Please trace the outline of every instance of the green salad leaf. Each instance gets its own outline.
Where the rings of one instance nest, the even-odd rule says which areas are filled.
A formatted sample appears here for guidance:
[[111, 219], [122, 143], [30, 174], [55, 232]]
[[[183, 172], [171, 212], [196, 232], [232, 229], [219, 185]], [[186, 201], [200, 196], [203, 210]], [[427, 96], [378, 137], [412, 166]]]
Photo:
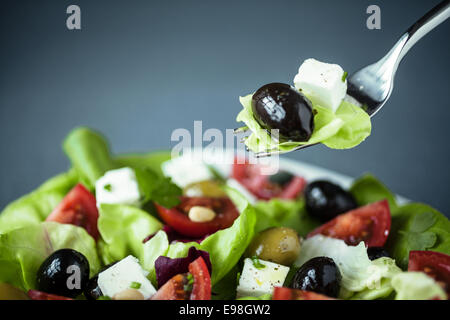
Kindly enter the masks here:
[[117, 168], [117, 165], [111, 155], [106, 139], [100, 134], [90, 129], [83, 127], [73, 129], [66, 138], [63, 144], [63, 148], [80, 177], [84, 185], [90, 189], [94, 188], [96, 180], [102, 176], [103, 176], [106, 171]]
[[156, 232], [162, 228], [162, 223], [145, 211], [133, 206], [120, 205], [116, 204], [102, 204], [99, 209], [98, 228], [103, 241], [100, 246], [100, 255], [105, 265], [124, 258], [129, 255], [133, 255], [141, 261], [144, 256], [144, 245], [142, 241], [149, 235]]
[[143, 249], [143, 256], [141, 262], [143, 268], [149, 272], [148, 277], [154, 286], [157, 287], [157, 282], [155, 268], [155, 263], [156, 259], [160, 256], [166, 256], [167, 252], [169, 248], [169, 243], [167, 235], [164, 231], [158, 231], [151, 239], [144, 244]]
[[403, 272], [396, 275], [392, 278], [392, 285], [396, 292], [395, 300], [429, 300], [439, 298], [437, 299], [447, 300], [447, 295], [441, 286], [432, 278], [422, 272]]
[[370, 288], [366, 288], [361, 291], [357, 292], [354, 294], [349, 293], [349, 299], [354, 300], [366, 300], [385, 299], [389, 297], [394, 293], [394, 289], [391, 282], [391, 279], [390, 279], [385, 278], [381, 279], [380, 283], [377, 287], [369, 289]]
[[305, 142], [277, 141], [270, 136], [267, 131], [260, 126], [253, 116], [252, 105], [252, 94], [239, 98], [243, 108], [236, 118], [236, 122], [243, 122], [252, 132], [245, 141], [246, 146], [251, 150], [255, 152], [261, 152], [270, 150], [283, 152], [288, 152], [299, 146], [309, 144], [322, 143], [331, 148], [336, 149], [346, 149], [351, 148], [359, 144], [369, 136], [371, 131], [371, 125], [370, 118], [364, 110], [344, 100], [334, 114], [330, 109], [314, 104], [314, 130], [309, 140]]
[[254, 207], [257, 215], [256, 232], [261, 231], [270, 227], [278, 227], [280, 226], [292, 228], [298, 232], [300, 236], [305, 236], [310, 232], [320, 225], [320, 222], [316, 220], [307, 213], [304, 206], [304, 199], [291, 200], [276, 199], [272, 199], [269, 201], [259, 201], [255, 203]]
[[0, 214], [0, 234], [16, 229], [31, 225], [39, 224], [45, 220], [46, 218], [65, 196], [75, 185], [78, 181], [78, 177], [74, 169], [50, 179], [34, 191], [10, 203]]
[[36, 289], [36, 275], [40, 266], [47, 257], [52, 253], [57, 250], [65, 248], [70, 248], [80, 252], [88, 259], [90, 267], [90, 272], [91, 276], [97, 273], [100, 268], [100, 264], [97, 253], [95, 240], [82, 228], [68, 224], [61, 224], [54, 222], [45, 222], [39, 224], [31, 225], [5, 233], [0, 235], [0, 282], [8, 283], [24, 290]]
[[186, 257], [188, 253], [189, 248], [193, 246], [199, 249], [200, 246], [198, 242], [172, 242], [169, 246], [169, 247], [166, 254], [167, 257], [174, 258]]

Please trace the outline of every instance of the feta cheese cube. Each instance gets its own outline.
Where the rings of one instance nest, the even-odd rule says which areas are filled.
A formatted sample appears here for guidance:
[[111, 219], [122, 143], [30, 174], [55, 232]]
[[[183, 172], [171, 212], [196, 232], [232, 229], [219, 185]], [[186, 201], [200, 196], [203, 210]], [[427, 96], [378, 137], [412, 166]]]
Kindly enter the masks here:
[[118, 293], [130, 288], [133, 283], [139, 283], [140, 287], [136, 289], [147, 299], [150, 298], [156, 291], [150, 281], [146, 278], [148, 274], [140, 265], [137, 258], [129, 255], [104, 271], [98, 274], [98, 284], [103, 294], [111, 298]]
[[124, 168], [107, 171], [104, 176], [103, 176], [97, 180], [95, 185], [96, 193], [97, 206], [103, 203], [116, 204], [139, 205], [140, 201], [140, 195], [139, 188], [134, 170], [125, 166]]
[[330, 64], [321, 62], [314, 59], [306, 59], [299, 68], [298, 73], [295, 77], [294, 80], [295, 87], [310, 99], [312, 103], [328, 108], [335, 112], [346, 95], [347, 87], [347, 80], [343, 81], [344, 71], [338, 64]]
[[208, 180], [215, 178], [214, 177], [211, 171], [206, 164], [202, 162], [202, 160], [193, 157], [187, 156], [181, 156], [167, 161], [162, 164], [162, 168], [163, 172], [166, 177], [170, 177], [174, 183], [183, 188], [193, 183]]
[[274, 263], [262, 260], [258, 262], [265, 267], [256, 268], [251, 258], [246, 258], [244, 261], [244, 266], [237, 289], [237, 298], [248, 296], [258, 297], [265, 294], [272, 294], [274, 286], [282, 286], [289, 271], [289, 267]]

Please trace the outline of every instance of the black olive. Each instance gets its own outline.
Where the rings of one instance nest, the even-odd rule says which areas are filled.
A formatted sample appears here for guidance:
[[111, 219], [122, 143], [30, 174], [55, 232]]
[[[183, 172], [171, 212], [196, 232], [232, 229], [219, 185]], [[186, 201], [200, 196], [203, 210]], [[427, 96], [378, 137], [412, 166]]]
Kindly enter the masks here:
[[334, 218], [338, 215], [357, 208], [357, 204], [356, 201], [352, 195], [336, 184], [326, 181], [316, 181], [307, 185], [304, 192], [305, 198], [305, 206], [308, 213], [317, 218], [322, 222], [326, 222]]
[[96, 300], [102, 296], [103, 296], [103, 294], [98, 284], [98, 274], [107, 269], [113, 265], [117, 263], [117, 261], [116, 261], [101, 268], [99, 272], [93, 277], [89, 280], [83, 292], [83, 293], [88, 300]]
[[60, 249], [51, 254], [41, 265], [37, 273], [37, 284], [38, 290], [48, 293], [62, 296], [75, 298], [80, 294], [85, 287], [89, 279], [89, 275], [90, 269], [88, 260], [84, 255], [77, 251], [70, 249]]
[[367, 249], [367, 253], [370, 260], [375, 260], [382, 257], [389, 257], [389, 253], [382, 247], [370, 247], [368, 248]]
[[97, 275], [90, 279], [87, 284], [83, 292], [85, 296], [88, 300], [96, 300], [100, 297], [104, 295], [103, 294], [98, 284], [98, 273]]
[[268, 130], [275, 129], [279, 129], [279, 136], [281, 139], [301, 142], [309, 140], [314, 129], [314, 121], [313, 111], [311, 103], [304, 95], [297, 91], [287, 84], [279, 83], [270, 83], [258, 89], [252, 97], [252, 109], [254, 117], [261, 127]]
[[286, 171], [280, 171], [273, 175], [270, 175], [268, 179], [271, 183], [277, 184], [281, 186], [284, 186], [288, 184], [294, 177], [294, 175]]
[[311, 291], [329, 296], [330, 297], [337, 297], [340, 290], [340, 284], [342, 277], [338, 267], [332, 259], [327, 257], [317, 257], [311, 259], [302, 265], [298, 271], [294, 275], [291, 285], [292, 288], [302, 290]]

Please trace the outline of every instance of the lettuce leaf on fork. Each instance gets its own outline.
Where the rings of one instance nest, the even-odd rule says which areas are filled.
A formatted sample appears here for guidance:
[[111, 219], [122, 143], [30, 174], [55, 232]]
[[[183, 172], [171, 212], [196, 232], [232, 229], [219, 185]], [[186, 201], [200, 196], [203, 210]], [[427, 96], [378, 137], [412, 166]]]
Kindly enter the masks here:
[[237, 122], [244, 122], [251, 132], [244, 142], [247, 147], [255, 153], [269, 151], [277, 151], [283, 153], [291, 151], [296, 147], [311, 144], [322, 143], [330, 148], [337, 149], [346, 149], [354, 147], [366, 139], [371, 134], [371, 124], [369, 115], [363, 109], [352, 104], [344, 100], [334, 114], [330, 109], [317, 105], [313, 105], [314, 113], [314, 122], [315, 128], [309, 140], [304, 142], [284, 141], [277, 141], [271, 137], [267, 131], [258, 124], [253, 115], [252, 106], [252, 94], [243, 97], [240, 97], [240, 101], [243, 107], [236, 119]]

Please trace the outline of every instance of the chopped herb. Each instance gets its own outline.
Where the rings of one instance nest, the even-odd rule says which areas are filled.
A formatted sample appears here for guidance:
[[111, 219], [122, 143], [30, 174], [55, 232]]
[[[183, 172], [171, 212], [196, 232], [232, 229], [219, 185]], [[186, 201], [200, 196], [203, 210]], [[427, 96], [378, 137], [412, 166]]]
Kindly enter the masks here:
[[137, 282], [132, 282], [130, 286], [130, 288], [134, 289], [138, 289], [141, 288], [141, 283]]
[[112, 188], [111, 184], [106, 184], [103, 188], [107, 191], [111, 192]]
[[[411, 219], [408, 228], [401, 230], [397, 231], [401, 238], [400, 238], [407, 248], [408, 252], [412, 250], [427, 250], [431, 249], [435, 245], [438, 240], [437, 234], [434, 231], [428, 230], [436, 223], [437, 219], [436, 215], [432, 212], [424, 212], [414, 215]], [[407, 266], [407, 260], [405, 257], [404, 260], [400, 262]]]
[[342, 82], [346, 82], [345, 81], [348, 75], [348, 72], [345, 71], [342, 77]]
[[112, 300], [111, 297], [107, 296], [101, 296], [96, 300]]
[[256, 257], [252, 257], [252, 261], [255, 268], [260, 269], [262, 269], [266, 267], [265, 265], [261, 263], [259, 259], [255, 256]]
[[184, 288], [183, 286], [184, 291], [192, 291], [194, 282], [194, 279], [191, 273], [188, 273], [186, 277], [187, 281], [187, 282], [184, 286]]

